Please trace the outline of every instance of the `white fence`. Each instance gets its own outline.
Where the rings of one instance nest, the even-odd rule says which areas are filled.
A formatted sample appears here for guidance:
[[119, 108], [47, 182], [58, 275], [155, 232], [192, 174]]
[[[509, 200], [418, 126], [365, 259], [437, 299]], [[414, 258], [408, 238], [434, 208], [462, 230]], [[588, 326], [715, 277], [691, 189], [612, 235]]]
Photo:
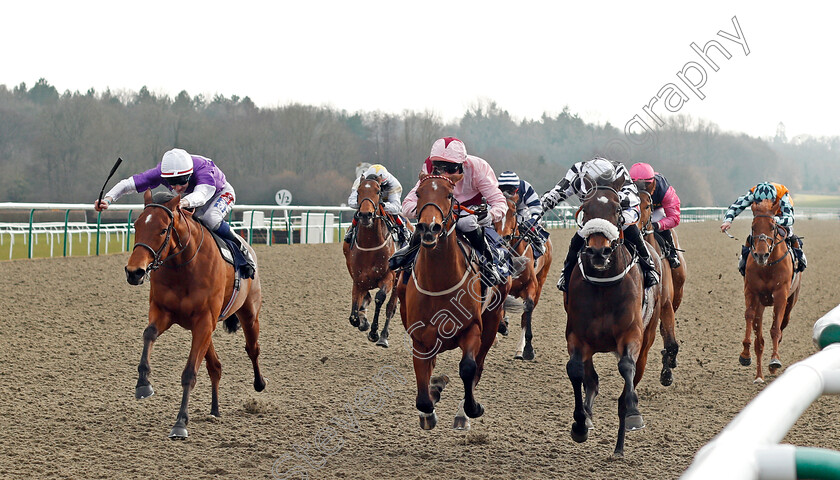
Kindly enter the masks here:
[[[47, 241], [50, 257], [72, 255], [74, 243], [79, 248], [86, 248], [88, 255], [130, 250], [133, 231], [133, 217], [143, 210], [143, 205], [111, 205], [104, 218], [95, 212], [91, 204], [4, 203], [0, 203], [0, 248], [9, 242], [9, 258], [13, 257], [16, 241], [27, 246], [26, 256], [32, 258], [36, 245]], [[320, 206], [291, 206], [235, 205], [229, 219], [230, 226], [251, 243], [273, 244], [312, 243], [329, 243], [340, 241], [352, 218], [353, 209], [346, 207]], [[564, 205], [556, 208], [544, 217], [547, 228], [575, 228], [574, 216], [578, 207]], [[721, 220], [726, 207], [693, 207], [681, 209], [682, 222]], [[837, 218], [838, 212], [833, 209], [797, 209], [798, 218]], [[28, 222], [5, 222], [11, 214], [23, 215], [28, 212]], [[84, 217], [84, 221], [69, 221], [71, 212]], [[37, 216], [50, 216], [52, 221], [40, 221]], [[125, 215], [117, 221], [115, 212], [121, 212]], [[63, 212], [64, 221], [53, 221]], [[743, 215], [748, 217], [751, 212], [745, 211]]]
[[778, 444], [803, 412], [822, 394], [840, 394], [840, 305], [814, 323], [813, 340], [822, 351], [789, 367], [742, 410], [723, 431], [698, 452], [693, 463], [680, 479], [684, 480], [783, 480], [840, 478], [840, 453], [830, 450], [798, 447]]

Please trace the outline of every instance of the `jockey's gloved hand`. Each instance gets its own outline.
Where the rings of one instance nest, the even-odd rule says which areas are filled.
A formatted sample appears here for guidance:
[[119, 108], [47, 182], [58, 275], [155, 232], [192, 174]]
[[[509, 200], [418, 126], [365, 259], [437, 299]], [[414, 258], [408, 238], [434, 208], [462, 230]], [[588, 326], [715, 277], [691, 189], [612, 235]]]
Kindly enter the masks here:
[[478, 229], [480, 225], [476, 215], [472, 214], [468, 214], [460, 217], [457, 222], [457, 227], [459, 231], [465, 232], [469, 232]]
[[652, 226], [655, 232], [660, 232], [661, 230], [661, 228], [659, 222], [654, 222], [656, 221], [652, 222]]
[[552, 209], [559, 203], [564, 200], [561, 192], [556, 190], [552, 190], [542, 195], [541, 202], [543, 211], [547, 211]]
[[536, 226], [539, 220], [537, 217], [533, 217], [529, 219], [528, 219], [523, 222], [524, 227], [528, 230], [533, 230]]

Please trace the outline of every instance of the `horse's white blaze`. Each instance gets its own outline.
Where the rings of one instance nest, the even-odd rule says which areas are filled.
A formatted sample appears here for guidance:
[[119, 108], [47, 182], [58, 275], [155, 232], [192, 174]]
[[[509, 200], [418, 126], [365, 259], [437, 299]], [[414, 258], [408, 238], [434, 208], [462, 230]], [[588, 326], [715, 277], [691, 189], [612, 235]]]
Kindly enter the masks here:
[[145, 223], [148, 224], [152, 220], [152, 216], [153, 215], [149, 214], [146, 216]]
[[598, 201], [602, 203], [607, 203], [609, 201], [605, 196], [601, 196], [597, 198], [597, 202]]

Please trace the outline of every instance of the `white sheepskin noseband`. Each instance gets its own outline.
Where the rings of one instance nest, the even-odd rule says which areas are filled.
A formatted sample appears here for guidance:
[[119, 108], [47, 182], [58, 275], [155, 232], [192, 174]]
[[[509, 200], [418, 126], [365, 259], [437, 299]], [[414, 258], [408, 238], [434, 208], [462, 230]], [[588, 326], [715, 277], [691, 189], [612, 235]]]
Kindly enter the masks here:
[[580, 235], [585, 238], [594, 233], [602, 233], [608, 240], [613, 241], [617, 240], [619, 237], [618, 227], [607, 220], [599, 218], [588, 220], [581, 230]]

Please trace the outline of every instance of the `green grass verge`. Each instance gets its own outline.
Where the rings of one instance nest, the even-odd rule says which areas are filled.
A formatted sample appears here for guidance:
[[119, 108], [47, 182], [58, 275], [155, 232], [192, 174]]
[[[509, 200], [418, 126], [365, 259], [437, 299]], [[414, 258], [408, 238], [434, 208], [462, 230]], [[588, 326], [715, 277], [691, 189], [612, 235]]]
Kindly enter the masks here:
[[811, 207], [818, 208], [816, 207], [829, 208], [840, 208], [840, 195], [827, 195], [805, 194], [799, 194], [792, 195], [794, 204], [794, 208], [799, 207]]
[[[46, 234], [33, 235], [33, 245], [32, 258], [65, 257], [64, 233], [50, 236]], [[9, 234], [1, 234], [2, 243], [0, 247], [0, 261], [5, 260], [13, 259], [23, 259], [28, 258], [29, 250], [28, 235], [15, 234], [13, 246]], [[96, 235], [91, 233], [89, 242], [87, 234], [71, 234], [68, 238], [66, 256], [88, 256], [88, 245], [90, 245], [90, 255], [96, 255]], [[100, 233], [100, 254], [110, 254], [125, 251], [125, 235], [118, 237], [112, 233], [108, 241], [105, 234]]]

